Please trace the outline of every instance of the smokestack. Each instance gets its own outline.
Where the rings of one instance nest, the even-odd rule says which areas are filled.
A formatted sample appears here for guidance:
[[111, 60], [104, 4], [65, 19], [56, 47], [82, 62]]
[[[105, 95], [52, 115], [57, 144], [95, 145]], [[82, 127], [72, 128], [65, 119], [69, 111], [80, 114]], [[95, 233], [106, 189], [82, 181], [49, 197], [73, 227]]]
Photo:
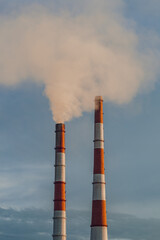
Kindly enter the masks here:
[[55, 130], [56, 136], [55, 159], [55, 172], [54, 193], [54, 215], [53, 219], [54, 223], [53, 232], [53, 240], [66, 240], [66, 207], [65, 186], [65, 137], [65, 125], [61, 123], [57, 124], [56, 125], [56, 132]]
[[101, 96], [97, 96], [95, 99], [95, 115], [94, 136], [94, 161], [93, 182], [93, 189], [92, 210], [91, 231], [91, 235], [90, 240], [108, 240], [107, 226], [106, 207], [105, 180], [104, 159], [104, 143], [103, 122], [103, 100]]

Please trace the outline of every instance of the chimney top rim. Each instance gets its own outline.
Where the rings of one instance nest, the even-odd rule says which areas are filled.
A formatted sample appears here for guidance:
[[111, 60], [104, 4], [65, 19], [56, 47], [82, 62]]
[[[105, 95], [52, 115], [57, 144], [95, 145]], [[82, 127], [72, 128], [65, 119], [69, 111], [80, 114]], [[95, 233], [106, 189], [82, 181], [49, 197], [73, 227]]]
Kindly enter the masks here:
[[95, 101], [103, 101], [103, 100], [102, 96], [96, 96], [95, 99]]

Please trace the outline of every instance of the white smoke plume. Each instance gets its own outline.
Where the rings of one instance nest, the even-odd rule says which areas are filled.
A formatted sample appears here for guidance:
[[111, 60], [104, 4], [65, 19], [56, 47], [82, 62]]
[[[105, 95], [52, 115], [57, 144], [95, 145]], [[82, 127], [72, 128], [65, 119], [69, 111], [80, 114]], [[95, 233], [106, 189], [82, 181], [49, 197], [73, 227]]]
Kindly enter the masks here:
[[66, 11], [59, 13], [37, 5], [20, 11], [9, 16], [0, 16], [0, 84], [11, 86], [19, 83], [28, 79], [45, 85], [45, 93], [49, 99], [53, 117], [56, 122], [62, 122], [81, 115], [83, 111], [90, 111], [93, 107], [93, 100], [96, 95], [102, 95], [105, 101], [111, 101], [120, 104], [126, 103], [130, 101], [143, 89], [153, 85], [159, 73], [159, 68], [157, 63], [159, 58], [157, 52], [148, 46], [141, 48], [141, 38], [136, 32], [134, 23], [129, 22], [123, 15], [123, 1], [118, 0], [98, 1], [85, 1], [86, 8], [77, 14], [73, 14]]

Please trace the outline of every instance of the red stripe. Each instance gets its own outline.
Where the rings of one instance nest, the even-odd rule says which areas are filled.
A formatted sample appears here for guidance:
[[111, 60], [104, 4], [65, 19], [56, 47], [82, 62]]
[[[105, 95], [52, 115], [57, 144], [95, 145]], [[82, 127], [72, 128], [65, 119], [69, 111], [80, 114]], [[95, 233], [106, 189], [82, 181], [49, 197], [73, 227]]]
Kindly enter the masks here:
[[92, 220], [91, 227], [96, 226], [107, 226], [106, 210], [106, 201], [104, 200], [94, 200], [92, 203]]
[[104, 149], [100, 148], [101, 149], [97, 148], [99, 149], [94, 149], [94, 174], [104, 174]]
[[56, 149], [65, 149], [65, 133], [63, 132], [56, 132]]
[[65, 200], [65, 183], [63, 182], [55, 182], [55, 190], [54, 194], [55, 198], [54, 200]]
[[103, 100], [99, 100], [95, 102], [95, 123], [103, 123]]
[[56, 152], [60, 152], [64, 153], [65, 151], [65, 125], [63, 124], [56, 124], [56, 132], [55, 130], [56, 134], [56, 148], [55, 146]]
[[55, 199], [54, 204], [54, 210], [57, 211], [55, 210], [60, 211], [65, 211], [66, 209], [66, 201], [56, 201]]

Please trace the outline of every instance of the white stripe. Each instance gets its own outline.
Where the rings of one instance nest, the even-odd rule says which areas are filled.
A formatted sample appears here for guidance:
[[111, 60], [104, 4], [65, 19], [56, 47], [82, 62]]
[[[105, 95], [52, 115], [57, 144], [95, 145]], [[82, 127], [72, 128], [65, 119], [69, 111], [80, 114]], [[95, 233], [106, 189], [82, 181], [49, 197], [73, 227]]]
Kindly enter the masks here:
[[66, 211], [61, 211], [55, 210], [54, 213], [54, 218], [66, 218]]
[[56, 166], [55, 169], [55, 181], [61, 181], [65, 182], [65, 166]]
[[104, 142], [102, 141], [95, 141], [94, 144], [94, 148], [97, 149], [97, 148], [100, 149], [98, 148], [104, 149]]
[[95, 132], [94, 139], [97, 140], [104, 140], [104, 136], [103, 123], [95, 123]]
[[54, 240], [58, 240], [58, 239], [62, 240], [63, 239], [65, 240], [66, 238], [66, 211], [54, 211], [54, 223], [53, 236], [54, 234], [53, 238]]
[[105, 183], [105, 175], [103, 174], [94, 174], [93, 177], [93, 182], [100, 182]]
[[55, 219], [54, 220], [54, 232], [53, 230], [54, 234], [52, 235], [66, 235], [66, 219], [64, 218], [57, 218]]
[[101, 227], [100, 226], [98, 227], [91, 227], [91, 235], [90, 240], [108, 240], [108, 238], [107, 227], [103, 227], [105, 226]]
[[93, 200], [106, 200], [105, 191], [105, 184], [99, 183], [97, 184], [93, 184]]
[[55, 162], [55, 165], [65, 165], [65, 153], [57, 152], [56, 155], [55, 160], [56, 158]]

